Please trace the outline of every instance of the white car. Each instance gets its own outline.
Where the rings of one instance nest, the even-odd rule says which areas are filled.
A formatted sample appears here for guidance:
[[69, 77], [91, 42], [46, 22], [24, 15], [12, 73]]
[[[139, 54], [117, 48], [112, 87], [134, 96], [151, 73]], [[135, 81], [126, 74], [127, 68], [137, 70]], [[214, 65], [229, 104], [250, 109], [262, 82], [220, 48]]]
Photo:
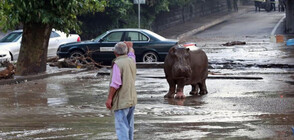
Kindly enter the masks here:
[[[0, 49], [9, 51], [10, 57], [11, 57], [11, 61], [17, 60], [18, 59], [21, 43], [23, 30], [16, 30], [14, 31], [9, 33], [0, 40]], [[72, 42], [77, 42], [81, 41], [81, 39], [79, 35], [75, 34], [71, 34], [68, 36], [64, 33], [60, 31], [56, 30], [53, 29], [50, 36], [48, 47], [48, 51], [47, 56], [50, 57], [56, 56], [57, 48], [58, 50], [59, 45]], [[0, 59], [5, 59], [4, 56], [5, 55], [0, 55]]]
[[11, 56], [8, 50], [2, 49], [0, 49], [0, 62], [2, 62], [6, 61], [11, 62]]

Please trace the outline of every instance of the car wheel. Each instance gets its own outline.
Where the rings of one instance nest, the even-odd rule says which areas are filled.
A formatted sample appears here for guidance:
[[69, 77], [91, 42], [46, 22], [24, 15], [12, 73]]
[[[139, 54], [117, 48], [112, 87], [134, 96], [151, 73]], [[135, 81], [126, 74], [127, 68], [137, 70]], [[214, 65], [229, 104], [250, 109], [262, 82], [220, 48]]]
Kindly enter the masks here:
[[158, 62], [158, 57], [156, 53], [154, 52], [148, 52], [144, 54], [143, 57], [143, 62]]
[[80, 51], [73, 51], [72, 53], [71, 51], [70, 58], [71, 59], [76, 59], [84, 56], [84, 53]]

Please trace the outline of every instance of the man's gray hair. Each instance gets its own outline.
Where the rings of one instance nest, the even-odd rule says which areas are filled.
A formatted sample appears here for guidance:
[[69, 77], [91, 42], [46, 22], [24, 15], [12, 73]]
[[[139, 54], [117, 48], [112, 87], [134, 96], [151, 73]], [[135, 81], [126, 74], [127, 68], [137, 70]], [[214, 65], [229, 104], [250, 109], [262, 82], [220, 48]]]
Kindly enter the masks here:
[[128, 49], [127, 45], [123, 42], [119, 42], [113, 47], [115, 47], [114, 50], [115, 53], [119, 55], [123, 55], [127, 54], [128, 50]]

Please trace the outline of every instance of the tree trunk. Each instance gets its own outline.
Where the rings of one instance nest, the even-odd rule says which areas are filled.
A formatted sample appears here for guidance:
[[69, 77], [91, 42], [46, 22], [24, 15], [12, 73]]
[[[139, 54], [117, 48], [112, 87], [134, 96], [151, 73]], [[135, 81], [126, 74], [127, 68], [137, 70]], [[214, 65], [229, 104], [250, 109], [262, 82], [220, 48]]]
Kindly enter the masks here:
[[294, 34], [292, 33], [294, 33], [294, 1], [292, 0], [286, 0], [286, 33]]
[[52, 28], [51, 26], [47, 24], [35, 23], [26, 23], [28, 24], [24, 24], [21, 46], [18, 61], [17, 59], [16, 75], [20, 76], [36, 74], [41, 73], [46, 71], [46, 63], [48, 47], [48, 44]]

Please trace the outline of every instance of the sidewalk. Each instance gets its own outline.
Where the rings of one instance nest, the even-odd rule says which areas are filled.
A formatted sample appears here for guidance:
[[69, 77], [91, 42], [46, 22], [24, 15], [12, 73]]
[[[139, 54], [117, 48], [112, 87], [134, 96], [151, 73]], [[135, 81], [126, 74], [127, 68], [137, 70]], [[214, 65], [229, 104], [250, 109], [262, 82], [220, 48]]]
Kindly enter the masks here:
[[167, 38], [180, 40], [188, 37], [194, 34], [196, 34], [205, 30], [216, 25], [226, 21], [227, 20], [235, 16], [240, 15], [246, 13], [250, 10], [254, 10], [254, 6], [240, 6], [238, 12], [231, 12], [219, 13], [204, 17], [195, 17], [195, 19], [193, 19], [183, 24], [173, 27], [167, 29], [159, 32], [157, 33]]

